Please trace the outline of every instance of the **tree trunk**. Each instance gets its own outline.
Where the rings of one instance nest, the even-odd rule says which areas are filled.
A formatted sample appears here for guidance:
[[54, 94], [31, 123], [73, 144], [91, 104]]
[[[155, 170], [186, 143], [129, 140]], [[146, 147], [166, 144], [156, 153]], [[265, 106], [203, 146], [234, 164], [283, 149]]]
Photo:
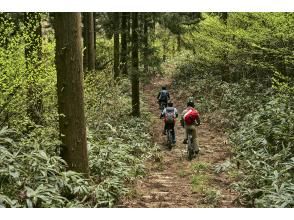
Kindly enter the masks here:
[[132, 20], [131, 17], [131, 12], [130, 12], [126, 14], [127, 18], [127, 35], [128, 49], [129, 47], [128, 52], [128, 56], [126, 57], [130, 58], [131, 56], [131, 51], [132, 51], [131, 49], [132, 45], [131, 47], [132, 42], [131, 44], [132, 40], [131, 25]]
[[128, 44], [127, 33], [128, 31], [127, 26], [128, 18], [129, 16], [127, 12], [122, 12], [121, 27], [121, 71], [123, 75], [127, 76], [128, 74], [127, 62], [128, 52], [128, 47], [127, 42]]
[[95, 36], [94, 25], [94, 21], [93, 12], [89, 12], [88, 15], [88, 21], [88, 32], [89, 30], [88, 37], [88, 70], [90, 71], [94, 71], [95, 69]]
[[26, 33], [25, 38], [26, 42], [25, 49], [25, 60], [27, 73], [27, 77], [29, 80], [28, 84], [27, 99], [28, 106], [27, 107], [27, 113], [29, 117], [35, 124], [40, 125], [43, 123], [43, 103], [41, 95], [41, 88], [37, 85], [36, 78], [38, 74], [38, 66], [41, 61], [42, 55], [42, 42], [41, 17], [40, 13], [24, 13], [24, 22], [26, 29]]
[[96, 65], [96, 36], [97, 38], [96, 31], [96, 21], [97, 13], [95, 12], [93, 12], [93, 19], [94, 33], [94, 42], [95, 56], [95, 67]]
[[118, 12], [114, 12], [113, 15], [113, 19], [114, 31], [113, 35], [114, 43], [114, 74], [114, 78], [117, 78], [119, 75], [119, 42], [119, 29], [120, 17]]
[[62, 149], [61, 156], [67, 163], [69, 169], [88, 175], [89, 171], [86, 138], [86, 132], [84, 111], [83, 82], [83, 71], [81, 39], [81, 13], [56, 13], [55, 27], [56, 47], [56, 54], [57, 86], [58, 103], [59, 121], [60, 133], [62, 144]]
[[147, 73], [148, 71], [148, 65], [149, 61], [148, 52], [149, 47], [148, 42], [148, 28], [149, 22], [147, 13], [144, 13], [144, 22], [143, 24], [144, 28], [143, 26], [144, 31], [143, 35], [144, 45], [143, 55], [144, 63], [144, 72]]
[[132, 75], [131, 79], [132, 89], [132, 115], [136, 117], [140, 117], [140, 106], [139, 87], [139, 67], [138, 48], [138, 14], [139, 13], [136, 12], [132, 13]]
[[83, 42], [83, 70], [85, 73], [88, 69], [88, 41], [89, 37], [88, 36], [89, 32], [88, 28], [89, 30], [87, 19], [88, 21], [88, 14], [87, 12], [83, 12], [82, 15], [83, 31], [82, 30]]
[[83, 39], [84, 45], [83, 43], [84, 50], [83, 63], [84, 67], [84, 71], [91, 71], [95, 70], [95, 42], [94, 23], [93, 12], [84, 12], [83, 14], [82, 12], [83, 18]]

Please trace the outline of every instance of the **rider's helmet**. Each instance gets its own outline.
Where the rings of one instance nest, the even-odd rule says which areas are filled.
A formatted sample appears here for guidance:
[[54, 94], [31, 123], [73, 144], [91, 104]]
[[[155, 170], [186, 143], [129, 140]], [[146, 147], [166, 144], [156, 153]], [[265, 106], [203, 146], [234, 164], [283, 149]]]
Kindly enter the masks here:
[[162, 86], [162, 90], [166, 90], [166, 86]]
[[193, 97], [189, 97], [187, 101], [187, 107], [193, 107], [194, 108], [195, 107], [194, 98]]
[[173, 102], [169, 101], [167, 104], [168, 107], [173, 107]]

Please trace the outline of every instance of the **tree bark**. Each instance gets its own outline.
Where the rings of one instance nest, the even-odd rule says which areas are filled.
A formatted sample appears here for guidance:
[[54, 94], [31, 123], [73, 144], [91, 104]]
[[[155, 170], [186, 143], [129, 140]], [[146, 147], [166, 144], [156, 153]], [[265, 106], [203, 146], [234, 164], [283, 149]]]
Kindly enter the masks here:
[[128, 52], [128, 56], [126, 57], [131, 58], [131, 51], [132, 51], [131, 49], [132, 45], [131, 47], [132, 38], [131, 27], [132, 23], [131, 12], [127, 13], [127, 35], [128, 49], [129, 47]]
[[90, 71], [94, 71], [95, 69], [95, 39], [94, 41], [95, 36], [94, 25], [94, 21], [93, 12], [89, 12], [88, 15], [88, 31], [89, 29], [88, 38], [88, 70]]
[[26, 29], [25, 42], [26, 40], [25, 53], [25, 60], [27, 73], [27, 77], [29, 80], [27, 95], [27, 102], [28, 104], [27, 109], [27, 113], [29, 117], [35, 124], [40, 125], [43, 123], [43, 103], [41, 95], [41, 88], [37, 85], [36, 78], [38, 74], [38, 66], [41, 61], [42, 55], [42, 38], [41, 21], [41, 17], [40, 13], [34, 13], [28, 12], [30, 13], [24, 13], [24, 22]]
[[139, 67], [138, 48], [138, 13], [133, 11], [132, 16], [132, 75], [131, 79], [132, 89], [132, 115], [136, 117], [140, 117], [140, 105], [139, 86]]
[[119, 46], [120, 48], [119, 41], [119, 29], [120, 17], [118, 12], [114, 12], [113, 15], [113, 19], [114, 31], [113, 35], [114, 43], [114, 74], [114, 78], [117, 78], [119, 75]]
[[148, 71], [148, 66], [149, 60], [148, 51], [149, 47], [148, 40], [148, 30], [149, 22], [147, 13], [144, 13], [144, 21], [143, 26], [144, 32], [143, 32], [144, 48], [143, 52], [144, 66], [144, 72], [147, 73]]
[[56, 43], [56, 56], [55, 58], [57, 74], [57, 87], [58, 103], [59, 121], [60, 133], [62, 144], [62, 149], [61, 156], [67, 163], [69, 169], [88, 175], [89, 171], [86, 138], [86, 132], [84, 110], [83, 71], [82, 51], [81, 40], [81, 13], [56, 13], [55, 31]]
[[83, 58], [84, 70], [87, 71], [91, 71], [95, 70], [95, 40], [94, 21], [93, 12], [84, 12], [83, 15], [83, 22], [84, 30], [83, 28], [84, 49], [84, 60]]
[[82, 14], [83, 30], [83, 62], [83, 70], [85, 73], [88, 69], [88, 45], [89, 35], [88, 37], [89, 31], [88, 22], [88, 14], [87, 12], [83, 12]]
[[128, 33], [127, 24], [129, 15], [127, 14], [130, 14], [126, 12], [122, 12], [121, 27], [121, 71], [123, 75], [127, 76], [128, 74], [127, 62], [128, 52], [128, 46], [127, 31]]

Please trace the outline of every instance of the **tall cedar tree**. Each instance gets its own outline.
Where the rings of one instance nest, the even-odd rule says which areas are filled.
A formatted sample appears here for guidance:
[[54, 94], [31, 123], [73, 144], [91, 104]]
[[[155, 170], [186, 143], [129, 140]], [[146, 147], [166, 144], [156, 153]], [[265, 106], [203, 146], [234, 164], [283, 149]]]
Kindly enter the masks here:
[[139, 67], [138, 48], [139, 43], [138, 40], [138, 13], [133, 11], [132, 16], [132, 74], [131, 78], [132, 90], [132, 115], [136, 117], [140, 117], [140, 106], [139, 87]]
[[144, 19], [143, 24], [143, 41], [144, 47], [143, 52], [144, 68], [144, 72], [147, 73], [148, 71], [148, 63], [149, 59], [148, 54], [149, 45], [148, 44], [148, 35], [149, 21], [149, 17], [147, 13], [144, 13], [143, 16]]
[[83, 12], [82, 15], [82, 19], [83, 27], [82, 31], [83, 43], [83, 70], [86, 71], [88, 70], [88, 41], [89, 37], [88, 36], [89, 32], [88, 23], [88, 14], [87, 12]]
[[95, 35], [94, 19], [93, 12], [89, 12], [88, 15], [88, 32], [89, 30], [88, 39], [88, 70], [91, 71], [95, 70]]
[[28, 104], [27, 109], [27, 113], [30, 119], [36, 124], [41, 125], [43, 121], [43, 102], [41, 96], [41, 88], [36, 85], [36, 78], [38, 74], [37, 68], [42, 57], [42, 42], [41, 21], [41, 17], [40, 13], [34, 13], [28, 12], [30, 13], [24, 13], [24, 17], [25, 31], [26, 33], [25, 38], [26, 42], [25, 51], [25, 57], [26, 67], [28, 75], [27, 75], [30, 80], [27, 93], [27, 100]]
[[121, 21], [121, 66], [120, 68], [123, 75], [128, 75], [128, 69], [127, 65], [128, 55], [128, 38], [127, 40], [128, 34], [128, 29], [127, 25], [129, 18], [129, 13], [127, 12], [122, 12]]
[[86, 138], [86, 132], [84, 111], [83, 70], [82, 56], [81, 37], [81, 13], [56, 13], [55, 18], [56, 55], [57, 85], [59, 124], [62, 143], [62, 148], [61, 157], [67, 162], [69, 169], [88, 175], [89, 171]]
[[83, 15], [83, 27], [84, 25], [83, 32], [83, 39], [84, 45], [83, 45], [85, 49], [84, 50], [83, 62], [85, 71], [91, 71], [95, 70], [95, 36], [94, 19], [93, 12], [84, 12]]
[[113, 30], [114, 48], [113, 54], [114, 56], [114, 78], [117, 78], [119, 75], [119, 46], [120, 48], [119, 39], [119, 35], [120, 29], [119, 31], [120, 21], [120, 13], [118, 12], [114, 12], [113, 15], [113, 24], [114, 30]]

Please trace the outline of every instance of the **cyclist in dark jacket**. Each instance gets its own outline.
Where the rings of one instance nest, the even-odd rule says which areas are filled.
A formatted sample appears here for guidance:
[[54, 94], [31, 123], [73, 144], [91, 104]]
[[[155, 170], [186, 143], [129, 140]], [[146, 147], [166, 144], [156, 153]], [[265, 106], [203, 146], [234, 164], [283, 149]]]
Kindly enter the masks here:
[[164, 118], [164, 129], [163, 134], [166, 135], [167, 128], [172, 130], [171, 134], [172, 133], [173, 144], [177, 143], [176, 142], [174, 126], [175, 126], [175, 120], [178, 116], [178, 113], [176, 108], [174, 107], [172, 102], [168, 102], [167, 106], [162, 112], [160, 116], [160, 118]]
[[169, 99], [170, 99], [170, 96], [168, 90], [167, 91], [166, 86], [162, 86], [162, 90], [158, 93], [157, 99], [159, 104], [159, 108], [161, 108], [161, 103], [165, 105], [163, 106], [166, 107]]

